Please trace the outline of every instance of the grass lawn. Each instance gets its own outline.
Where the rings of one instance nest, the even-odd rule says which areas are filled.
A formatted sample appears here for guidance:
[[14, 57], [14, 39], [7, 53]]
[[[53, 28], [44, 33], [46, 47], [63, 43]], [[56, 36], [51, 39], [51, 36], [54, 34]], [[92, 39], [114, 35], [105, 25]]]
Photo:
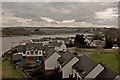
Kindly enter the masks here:
[[24, 78], [24, 75], [18, 70], [13, 68], [12, 64], [7, 60], [6, 60], [2, 62], [2, 78]]
[[118, 70], [118, 57], [115, 56], [117, 55], [110, 53], [106, 52], [108, 53], [97, 54], [93, 54], [89, 56], [90, 58], [97, 62], [101, 62], [102, 64], [106, 64], [106, 66], [116, 72], [120, 72]]

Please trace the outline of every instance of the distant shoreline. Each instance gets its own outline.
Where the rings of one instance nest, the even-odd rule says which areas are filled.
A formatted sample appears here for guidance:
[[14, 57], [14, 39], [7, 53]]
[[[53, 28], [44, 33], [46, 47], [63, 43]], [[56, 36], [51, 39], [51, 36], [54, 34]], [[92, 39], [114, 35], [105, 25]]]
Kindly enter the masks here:
[[29, 35], [26, 36], [22, 35], [0, 35], [0, 37], [18, 37], [22, 36], [27, 37], [37, 36], [41, 36], [54, 35], [70, 35], [83, 34], [92, 34], [90, 33], [58, 33], [56, 34], [41, 34]]

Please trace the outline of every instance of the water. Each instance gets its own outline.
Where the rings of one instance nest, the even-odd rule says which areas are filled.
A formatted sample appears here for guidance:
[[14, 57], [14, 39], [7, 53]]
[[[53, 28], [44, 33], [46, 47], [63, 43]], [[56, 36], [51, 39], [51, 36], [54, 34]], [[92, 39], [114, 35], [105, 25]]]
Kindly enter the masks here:
[[48, 35], [36, 36], [37, 35], [30, 36], [25, 36], [11, 37], [2, 37], [2, 53], [3, 53], [13, 47], [19, 44], [19, 42], [21, 42], [23, 40], [38, 39], [39, 39], [43, 37], [75, 37], [75, 34], [71, 35]]

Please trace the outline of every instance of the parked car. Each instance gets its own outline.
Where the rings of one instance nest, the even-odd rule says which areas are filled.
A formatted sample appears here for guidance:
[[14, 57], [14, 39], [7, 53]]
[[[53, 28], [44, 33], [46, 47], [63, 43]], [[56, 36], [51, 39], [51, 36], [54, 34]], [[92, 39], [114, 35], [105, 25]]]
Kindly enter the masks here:
[[119, 49], [119, 47], [112, 47], [112, 49]]

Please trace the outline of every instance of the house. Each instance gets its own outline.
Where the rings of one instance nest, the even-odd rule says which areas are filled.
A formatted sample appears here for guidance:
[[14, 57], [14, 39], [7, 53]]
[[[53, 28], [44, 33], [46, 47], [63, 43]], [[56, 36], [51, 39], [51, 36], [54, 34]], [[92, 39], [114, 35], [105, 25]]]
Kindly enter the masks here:
[[45, 70], [53, 70], [58, 67], [57, 62], [58, 64], [57, 60], [59, 56], [60, 58], [60, 54], [56, 51], [55, 50], [54, 48], [48, 48], [47, 52], [46, 50], [44, 54], [45, 64]]
[[120, 80], [120, 75], [119, 77], [118, 73], [115, 72], [108, 68], [104, 65], [102, 65], [105, 69], [93, 80], [102, 80], [100, 79], [104, 80], [102, 79], [113, 80]]
[[105, 47], [105, 41], [98, 40], [94, 40], [90, 45], [90, 47]]
[[113, 79], [117, 78], [118, 74], [114, 72], [102, 64], [101, 63], [97, 63], [92, 60], [86, 56], [84, 55], [79, 57], [79, 61], [72, 66], [73, 70], [73, 76], [76, 76], [74, 77], [75, 79], [76, 80], [86, 80], [84, 79], [91, 80], [91, 79], [94, 80], [107, 80], [105, 79], [110, 80], [115, 80]]
[[71, 74], [72, 76], [73, 70], [72, 72], [72, 67], [79, 59], [76, 57], [74, 57], [76, 56], [68, 51], [64, 52], [60, 52], [61, 58], [60, 56], [57, 60], [58, 62], [58, 66], [60, 69], [61, 72], [62, 70], [62, 78], [69, 78], [70, 76]]
[[47, 45], [49, 42], [49, 40], [41, 38], [42, 39], [32, 39], [33, 43], [43, 43], [43, 46]]
[[[81, 56], [79, 57], [79, 61], [77, 63], [72, 66], [73, 70], [74, 73], [73, 74], [75, 76], [76, 80], [78, 79], [79, 80], [79, 79], [85, 79], [85, 78], [93, 78], [105, 68], [100, 65], [98, 65], [98, 64], [90, 59], [88, 57], [83, 55], [83, 56]], [[95, 73], [94, 71], [93, 72], [91, 72], [93, 70], [95, 69], [96, 66], [98, 66], [98, 69], [100, 67], [101, 70], [99, 70], [99, 69], [96, 71], [97, 73]], [[91, 74], [92, 76], [90, 76]], [[90, 72], [91, 72], [91, 73]]]
[[25, 53], [26, 58], [27, 58], [31, 61], [35, 60], [38, 61], [42, 58], [43, 54], [43, 50], [42, 47], [43, 49], [43, 44], [41, 43], [27, 43], [25, 49], [26, 50]]
[[86, 45], [89, 46], [91, 42], [92, 41], [86, 38], [85, 39]]
[[66, 45], [64, 43], [58, 42], [52, 42], [47, 45], [49, 47], [54, 47], [56, 51], [64, 51], [65, 53], [66, 49]]

